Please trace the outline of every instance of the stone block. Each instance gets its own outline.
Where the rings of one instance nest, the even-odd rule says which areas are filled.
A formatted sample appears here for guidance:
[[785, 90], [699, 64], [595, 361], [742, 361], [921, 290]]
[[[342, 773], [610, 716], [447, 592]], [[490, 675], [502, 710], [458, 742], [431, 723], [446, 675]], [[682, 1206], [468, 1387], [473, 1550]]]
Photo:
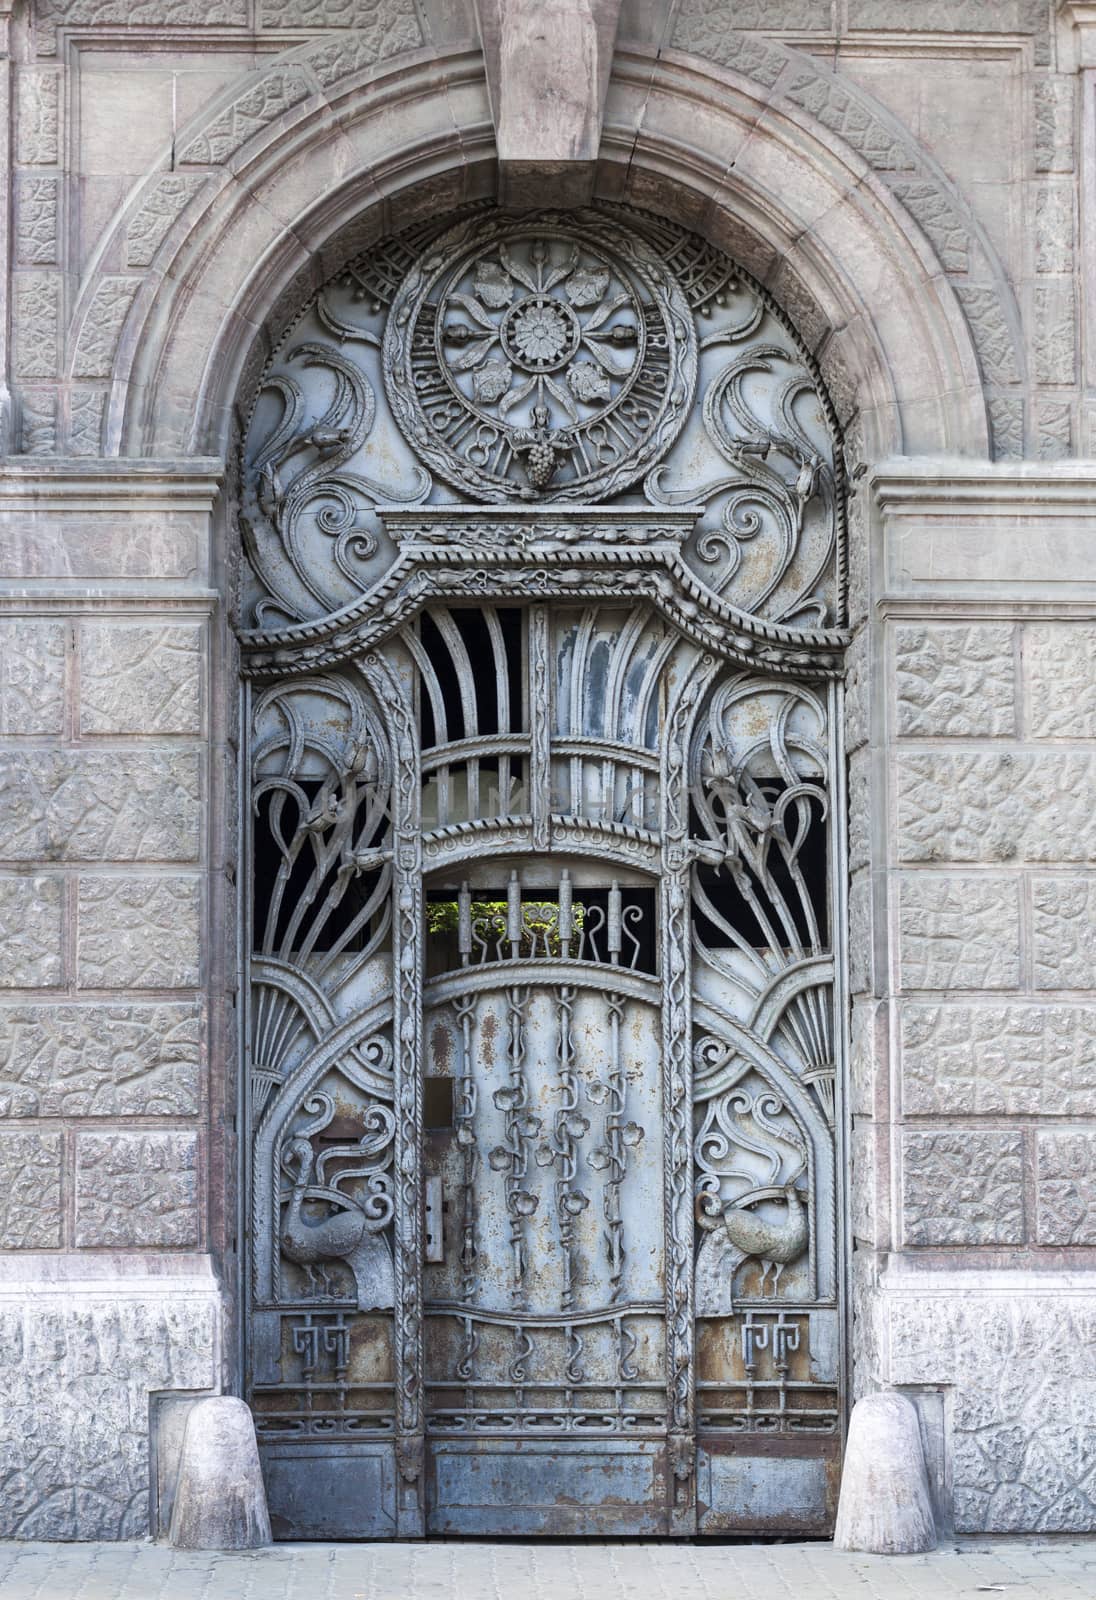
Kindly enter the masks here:
[[941, 736], [971, 737], [1007, 735], [1015, 732], [1012, 625], [984, 624], [955, 625], [913, 624], [896, 627], [894, 635], [895, 676], [897, 689], [897, 729], [900, 737]]
[[1088, 1006], [1055, 1004], [923, 1005], [904, 1002], [900, 1016], [902, 1108], [906, 1115], [1096, 1115], [1096, 1014]]
[[16, 160], [27, 165], [51, 165], [57, 162], [59, 154], [59, 129], [60, 75], [56, 69], [27, 69], [20, 70], [17, 77], [15, 150]]
[[84, 622], [80, 629], [80, 729], [85, 734], [121, 733], [166, 734], [201, 732], [201, 626], [193, 624], [147, 624], [112, 622]]
[[1033, 363], [1037, 382], [1047, 384], [1072, 384], [1076, 378], [1077, 355], [1076, 300], [1072, 279], [1062, 278], [1039, 283], [1034, 290]]
[[53, 389], [37, 389], [25, 388], [21, 396], [21, 434], [23, 451], [28, 455], [49, 456], [56, 451], [58, 439], [57, 391]]
[[0, 576], [22, 581], [38, 578], [103, 580], [113, 578], [194, 579], [203, 572], [205, 557], [205, 533], [202, 519], [179, 512], [117, 514], [95, 510], [77, 511], [28, 508], [0, 509]]
[[200, 1108], [200, 1076], [203, 1040], [201, 1011], [194, 1003], [148, 1004], [0, 1005], [0, 1117], [173, 1116], [196, 1115]]
[[55, 1249], [62, 1243], [62, 1134], [29, 1130], [0, 1132], [0, 1248], [7, 1250]]
[[850, 992], [855, 995], [871, 992], [874, 968], [872, 903], [871, 898], [871, 879], [868, 871], [860, 870], [850, 879], [848, 901], [849, 929], [849, 970]]
[[1074, 248], [1074, 207], [1072, 182], [1058, 182], [1038, 185], [1035, 196], [1035, 270], [1041, 274], [1062, 274], [1072, 271]]
[[1018, 460], [1024, 458], [1024, 400], [1019, 396], [997, 395], [988, 397], [987, 408], [989, 413], [992, 448], [992, 457], [995, 461]]
[[850, 1221], [853, 1238], [864, 1243], [875, 1244], [878, 1239], [879, 1130], [875, 1124], [858, 1120], [851, 1131], [849, 1150], [850, 1159], [849, 1188]]
[[902, 1197], [904, 1242], [910, 1246], [956, 1245], [966, 1246], [1019, 1244], [1024, 1240], [1022, 1135], [1015, 1133], [959, 1129], [927, 1132], [905, 1130], [902, 1135]]
[[0, 1304], [0, 1333], [5, 1359], [6, 1426], [0, 1439], [0, 1475], [6, 1487], [0, 1503], [0, 1537], [51, 1540], [146, 1539], [149, 1531], [149, 1395], [161, 1390], [210, 1390], [217, 1378], [220, 1318], [216, 1288], [208, 1274], [168, 1275], [174, 1258], [145, 1258], [140, 1282], [114, 1277], [88, 1285], [101, 1256], [83, 1257], [79, 1290], [41, 1293], [37, 1284], [6, 1282]]
[[56, 987], [62, 980], [62, 883], [58, 877], [41, 875], [0, 876], [0, 948], [4, 953], [0, 965], [0, 989]]
[[1033, 914], [1032, 924], [1034, 987], [1039, 990], [1060, 989], [1091, 989], [1096, 986], [1096, 881], [1080, 878], [1062, 877], [1035, 880], [1032, 886]]
[[80, 877], [78, 898], [77, 981], [82, 989], [196, 988], [200, 980], [199, 922], [201, 894], [197, 876]]
[[928, 753], [900, 753], [896, 765], [898, 858], [908, 862], [1096, 862], [1096, 811], [1091, 802], [1096, 789], [1096, 756], [1056, 751], [1032, 753], [1007, 750], [979, 753], [934, 750]]
[[193, 861], [199, 856], [201, 811], [200, 762], [197, 751], [165, 750], [92, 751], [76, 749], [0, 750], [0, 859], [11, 861]]
[[1096, 738], [1096, 625], [1083, 622], [1051, 622], [1026, 625], [1023, 633], [1022, 646], [1023, 670], [1028, 701], [1028, 732], [1035, 738], [1053, 737], [1085, 739]]
[[947, 1385], [951, 1416], [951, 1461], [956, 1531], [963, 1533], [1085, 1533], [1091, 1529], [1094, 1509], [1089, 1494], [1093, 1431], [1096, 1426], [1096, 1294], [1034, 1288], [1030, 1277], [1004, 1272], [980, 1275], [977, 1287], [966, 1273], [961, 1286], [952, 1274], [940, 1285], [927, 1278], [922, 1291], [882, 1295], [879, 1312], [889, 1356], [887, 1379], [897, 1385]]
[[186, 1132], [114, 1132], [106, 1134], [80, 1132], [76, 1137], [75, 1186], [76, 1211], [75, 1242], [78, 1247], [177, 1247], [198, 1245], [199, 1239], [197, 1164], [197, 1134]]
[[13, 338], [15, 371], [19, 377], [54, 377], [58, 375], [61, 353], [61, 278], [59, 274], [46, 272], [22, 272], [13, 278]]
[[80, 330], [73, 362], [73, 375], [85, 378], [107, 378], [111, 375], [115, 353], [123, 325], [141, 280], [137, 278], [105, 277], [99, 283], [88, 307]]
[[56, 265], [58, 261], [60, 215], [60, 181], [56, 177], [26, 174], [19, 177], [16, 182], [15, 242], [16, 260], [23, 265]]
[[885, 1110], [885, 1093], [888, 1077], [888, 1021], [887, 1006], [882, 1002], [860, 998], [851, 1007], [850, 1066], [850, 1108], [854, 1116], [883, 1115]]
[[1037, 1135], [1036, 1204], [1036, 1231], [1038, 1242], [1046, 1246], [1096, 1245], [1096, 1131], [1056, 1130]]
[[847, 15], [850, 29], [897, 30], [928, 33], [977, 33], [1034, 34], [1036, 60], [1045, 61], [1048, 53], [1047, 14], [1040, 0], [994, 0], [988, 7], [983, 0], [849, 0]]
[[1020, 374], [1013, 332], [1005, 315], [997, 289], [974, 285], [956, 284], [956, 292], [967, 317], [987, 380], [992, 384], [1005, 387], [1019, 382]]
[[884, 1554], [914, 1554], [936, 1548], [936, 1532], [917, 1411], [908, 1399], [894, 1392], [865, 1396], [857, 1401], [851, 1416], [845, 1454], [834, 1539], [836, 1549]]
[[858, 631], [848, 649], [845, 662], [845, 739], [847, 751], [851, 753], [867, 742], [870, 735], [870, 713], [869, 690], [870, 643], [868, 629], [862, 626]]
[[187, 1419], [169, 1537], [175, 1548], [194, 1550], [247, 1550], [266, 1547], [273, 1542], [252, 1414], [243, 1399], [221, 1395], [196, 1402]]
[[290, 62], [284, 65], [279, 62], [273, 69], [244, 75], [245, 89], [213, 119], [209, 120], [178, 154], [183, 165], [227, 165], [245, 143], [309, 96], [313, 85], [300, 63]]
[[1020, 926], [1019, 882], [1013, 878], [968, 877], [906, 874], [897, 879], [901, 989], [908, 990], [998, 990], [1018, 987], [1020, 974], [1019, 930]]
[[849, 868], [851, 873], [870, 864], [872, 852], [872, 782], [873, 772], [870, 752], [864, 747], [848, 757], [848, 834]]
[[70, 390], [69, 405], [69, 441], [71, 453], [75, 456], [94, 457], [99, 454], [102, 441], [102, 429], [107, 395], [105, 390], [74, 387]]
[[60, 736], [63, 730], [66, 624], [60, 620], [13, 617], [0, 620], [0, 735], [25, 735]]
[[1073, 453], [1073, 406], [1070, 402], [1044, 401], [1038, 403], [1035, 410], [1038, 459], [1051, 461], [1068, 459]]
[[1048, 76], [1034, 81], [1035, 120], [1035, 165], [1038, 172], [1071, 172], [1074, 166], [1074, 81], [1064, 76]]
[[159, 178], [127, 225], [126, 244], [126, 262], [129, 267], [143, 267], [151, 264], [160, 246], [187, 205], [206, 185], [206, 178], [196, 175], [166, 173]]

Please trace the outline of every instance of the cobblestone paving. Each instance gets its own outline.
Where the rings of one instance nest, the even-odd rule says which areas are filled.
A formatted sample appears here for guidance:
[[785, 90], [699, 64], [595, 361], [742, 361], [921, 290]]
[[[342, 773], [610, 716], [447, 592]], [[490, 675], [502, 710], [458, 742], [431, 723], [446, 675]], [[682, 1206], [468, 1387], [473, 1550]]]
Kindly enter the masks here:
[[263, 1552], [226, 1555], [182, 1553], [160, 1546], [133, 1543], [85, 1545], [0, 1544], [0, 1600], [480, 1600], [773, 1600], [966, 1600], [997, 1593], [1011, 1600], [1093, 1600], [1096, 1595], [1096, 1540], [1033, 1540], [961, 1541], [928, 1556], [884, 1558], [842, 1554], [825, 1544], [771, 1545], [528, 1544], [452, 1543], [376, 1545], [280, 1545]]

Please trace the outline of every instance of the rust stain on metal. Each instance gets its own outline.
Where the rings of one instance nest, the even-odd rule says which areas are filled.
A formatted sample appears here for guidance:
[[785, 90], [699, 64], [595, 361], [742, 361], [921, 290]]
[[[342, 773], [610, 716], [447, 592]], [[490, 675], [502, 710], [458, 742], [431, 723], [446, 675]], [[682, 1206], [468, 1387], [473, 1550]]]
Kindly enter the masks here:
[[432, 1057], [437, 1073], [443, 1076], [449, 1076], [452, 1041], [450, 1031], [440, 1022], [435, 1024], [431, 1032], [430, 1038]]

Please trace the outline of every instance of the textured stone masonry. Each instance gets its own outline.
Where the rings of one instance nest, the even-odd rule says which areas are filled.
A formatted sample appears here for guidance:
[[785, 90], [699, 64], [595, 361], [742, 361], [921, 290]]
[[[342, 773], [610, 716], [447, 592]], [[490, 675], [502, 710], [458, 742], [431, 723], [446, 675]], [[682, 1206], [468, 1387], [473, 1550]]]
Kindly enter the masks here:
[[906, 1245], [1010, 1245], [1024, 1241], [1021, 1135], [1008, 1132], [981, 1132], [967, 1129], [935, 1132], [906, 1131], [902, 1139], [903, 1232]]
[[0, 618], [0, 736], [19, 735], [59, 736], [63, 732], [66, 625], [60, 619]]
[[900, 625], [893, 630], [898, 734], [907, 737], [930, 735], [960, 737], [1007, 735], [1015, 732], [1015, 698], [1012, 643], [1014, 629], [1008, 625], [977, 624], [967, 625]]
[[83, 1132], [76, 1137], [75, 1192], [76, 1217], [75, 1238], [76, 1247], [192, 1247], [199, 1243], [197, 1167], [197, 1139], [193, 1133], [151, 1132], [102, 1134]]
[[1015, 878], [962, 876], [935, 872], [932, 876], [907, 874], [897, 882], [900, 979], [906, 990], [996, 990], [1017, 988], [1020, 978], [1020, 886]]
[[197, 734], [201, 729], [202, 630], [197, 624], [146, 624], [113, 622], [83, 622], [80, 631], [80, 728], [84, 734]]
[[0, 861], [124, 861], [192, 861], [198, 858], [200, 843], [200, 761], [195, 751], [0, 750]]
[[[1074, 457], [1096, 441], [1089, 327], [1094, 315], [1091, 84], [1075, 67], [1096, 60], [1094, 33], [1040, 0], [846, 0], [838, 51], [831, 0], [647, 0], [622, 7], [628, 71], [617, 65], [601, 179], [626, 201], [685, 213], [737, 239], [816, 350], [857, 466], [848, 557], [854, 638], [847, 659], [851, 1052], [854, 1386], [942, 1391], [948, 1473], [959, 1530], [1081, 1532], [1096, 1527], [1091, 1442], [1096, 1421], [1096, 600], [1096, 487]], [[233, 910], [214, 911], [235, 861], [230, 800], [210, 811], [224, 759], [211, 740], [236, 689], [217, 672], [215, 636], [234, 581], [233, 511], [212, 521], [170, 465], [152, 494], [127, 481], [125, 459], [207, 448], [195, 416], [241, 353], [231, 337], [270, 320], [280, 240], [323, 255], [308, 214], [360, 165], [363, 196], [389, 195], [360, 234], [490, 191], [490, 107], [476, 57], [474, 8], [339, 0], [49, 0], [12, 28], [11, 438], [33, 482], [0, 515], [0, 1246], [28, 1282], [0, 1296], [0, 1341], [9, 1378], [0, 1417], [0, 1537], [143, 1539], [148, 1528], [150, 1394], [223, 1382], [216, 1291], [150, 1286], [160, 1268], [216, 1241], [218, 1121], [206, 1123], [235, 1067], [221, 1049], [225, 1000], [206, 985], [234, 940]], [[872, 474], [883, 454], [903, 455], [937, 497], [899, 526]], [[396, 1584], [410, 1594], [433, 1574], [428, 1550]], [[516, 1586], [550, 1586], [533, 1558]], [[400, 187], [411, 168], [429, 180], [415, 197]], [[270, 1581], [297, 1580], [275, 1551]], [[739, 196], [763, 221], [747, 236]]]
[[906, 1116], [1096, 1115], [1096, 1018], [1092, 1007], [1057, 1003], [1028, 1003], [1018, 1000], [1005, 1004], [966, 1005], [952, 1001], [932, 1006], [904, 1001], [900, 1010], [902, 1107]]
[[200, 979], [199, 941], [200, 883], [196, 877], [163, 876], [101, 877], [82, 875], [78, 884], [77, 981], [81, 989], [171, 989], [195, 987]]
[[203, 1028], [200, 1008], [191, 1002], [142, 1004], [120, 1003], [0, 1005], [0, 1117], [194, 1116], [200, 1108]]

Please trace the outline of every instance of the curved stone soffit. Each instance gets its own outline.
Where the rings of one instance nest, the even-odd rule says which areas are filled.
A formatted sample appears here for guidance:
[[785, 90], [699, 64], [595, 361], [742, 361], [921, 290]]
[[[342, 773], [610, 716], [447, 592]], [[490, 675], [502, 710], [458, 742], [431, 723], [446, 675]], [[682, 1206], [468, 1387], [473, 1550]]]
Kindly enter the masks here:
[[[155, 172], [139, 186], [106, 236], [80, 288], [71, 327], [72, 449], [84, 454], [120, 452], [129, 374], [154, 299], [180, 248], [215, 213], [218, 198], [254, 155], [319, 114], [338, 117], [337, 102], [379, 80], [383, 67], [402, 57], [401, 68], [426, 57], [421, 27], [407, 0], [391, 0], [374, 14], [372, 25], [306, 44], [277, 58], [266, 71], [226, 91], [177, 141], [176, 170]], [[703, 12], [700, 0], [687, 0], [676, 21], [671, 48], [737, 73], [768, 91], [768, 105], [812, 118], [858, 153], [880, 176], [929, 241], [966, 315], [983, 376], [996, 456], [1022, 455], [1025, 377], [1018, 308], [996, 254], [965, 203], [908, 132], [866, 93], [797, 52], [753, 35], [722, 31], [718, 16]], [[843, 423], [856, 408], [826, 372]], [[88, 380], [100, 380], [97, 388], [79, 387]]]
[[807, 113], [857, 152], [884, 182], [927, 238], [963, 308], [976, 350], [986, 394], [994, 456], [1023, 456], [1025, 363], [1019, 309], [998, 255], [963, 197], [903, 125], [867, 92], [801, 53], [753, 34], [724, 31], [704, 0], [684, 0], [675, 21], [670, 48], [730, 69], [773, 90], [771, 104], [785, 102]]

